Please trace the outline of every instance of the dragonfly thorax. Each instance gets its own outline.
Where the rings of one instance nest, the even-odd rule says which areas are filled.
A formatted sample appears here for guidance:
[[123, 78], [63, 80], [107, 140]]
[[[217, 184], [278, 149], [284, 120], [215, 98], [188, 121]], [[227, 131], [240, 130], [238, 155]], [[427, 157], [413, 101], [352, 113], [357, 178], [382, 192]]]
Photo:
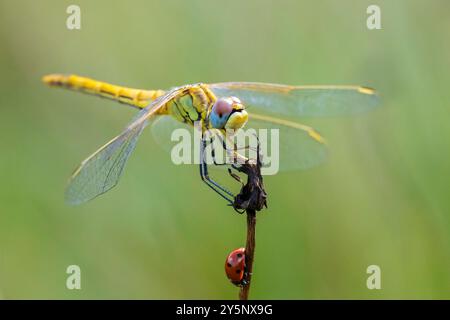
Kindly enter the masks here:
[[179, 121], [192, 125], [197, 121], [202, 121], [205, 129], [211, 128], [218, 129], [228, 129], [237, 130], [243, 127], [246, 123], [248, 119], [248, 115], [242, 102], [236, 97], [223, 97], [217, 98], [208, 88], [201, 84], [189, 86], [182, 95], [181, 94], [168, 102], [161, 113], [170, 115]]
[[209, 106], [212, 102], [211, 100], [200, 87], [195, 86], [188, 89], [184, 94], [180, 95], [169, 101], [166, 105], [166, 109], [164, 113], [168, 114], [172, 116], [179, 121], [192, 125], [197, 121], [206, 120], [207, 111]]

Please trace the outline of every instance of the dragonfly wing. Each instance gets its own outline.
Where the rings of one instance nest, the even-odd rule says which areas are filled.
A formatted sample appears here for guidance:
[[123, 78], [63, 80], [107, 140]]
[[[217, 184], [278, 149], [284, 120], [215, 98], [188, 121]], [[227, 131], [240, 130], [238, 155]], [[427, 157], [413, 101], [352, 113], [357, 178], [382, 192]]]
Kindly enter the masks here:
[[[182, 138], [189, 138], [190, 149], [193, 153], [193, 144], [194, 140], [191, 138], [195, 129], [185, 123], [176, 120], [173, 116], [161, 116], [156, 119], [152, 122], [151, 129], [153, 137], [159, 146], [164, 150], [170, 153], [177, 144], [180, 143]], [[175, 134], [177, 132], [181, 133], [179, 135]]]
[[[172, 162], [176, 164], [193, 164], [198, 165], [200, 160], [200, 146], [202, 138], [202, 133], [200, 129], [179, 121], [171, 116], [160, 116], [152, 122], [151, 129], [153, 137], [159, 146], [164, 150], [170, 154]], [[205, 155], [206, 159], [206, 163], [210, 164], [213, 161], [211, 153], [214, 147], [215, 152], [218, 154], [216, 159], [218, 163], [224, 163], [224, 159], [218, 155], [223, 155], [223, 148], [216, 138], [215, 132], [211, 131], [208, 135], [206, 141]], [[211, 138], [214, 142], [212, 146], [210, 140]], [[214, 169], [216, 166], [212, 166]]]
[[[249, 143], [249, 135], [255, 133], [260, 141], [261, 146], [265, 165], [270, 166], [277, 151], [279, 162], [279, 171], [287, 171], [311, 168], [325, 161], [327, 157], [327, 150], [325, 140], [313, 128], [294, 122], [270, 116], [250, 113], [248, 122], [244, 129], [236, 133], [236, 140], [244, 141], [237, 151], [243, 156], [251, 159], [256, 158], [256, 143]], [[179, 159], [186, 159], [186, 163], [193, 163], [196, 155], [195, 143], [201, 143], [194, 140], [194, 128], [178, 121], [171, 116], [161, 116], [153, 121], [151, 127], [152, 134], [155, 140], [163, 149]], [[207, 164], [212, 161], [211, 149], [215, 149], [215, 160], [219, 163], [224, 163], [226, 154], [221, 143], [221, 139], [217, 139], [212, 131], [211, 136], [214, 140], [212, 146], [207, 139]], [[230, 166], [210, 165], [210, 169], [226, 169]], [[278, 129], [278, 142], [273, 136], [272, 129]], [[246, 129], [255, 129], [252, 133]], [[260, 130], [266, 128], [266, 132]]]
[[[262, 155], [262, 162], [265, 167], [272, 166], [273, 170], [286, 171], [312, 168], [325, 161], [328, 153], [325, 140], [319, 133], [312, 128], [298, 123], [274, 117], [250, 113], [248, 123], [244, 129], [255, 129], [258, 136]], [[278, 131], [278, 139], [275, 137]], [[260, 130], [267, 129], [266, 132]]]
[[76, 205], [86, 202], [106, 192], [115, 186], [121, 176], [124, 167], [129, 157], [135, 148], [138, 138], [147, 124], [149, 119], [157, 112], [159, 108], [165, 104], [177, 94], [179, 90], [175, 90], [156, 100], [149, 106], [139, 112], [137, 116], [126, 128], [121, 134], [114, 138], [81, 163], [70, 178], [65, 194], [66, 203]]
[[379, 104], [379, 97], [373, 89], [359, 86], [293, 86], [274, 84], [243, 82], [228, 82], [226, 83], [209, 84], [210, 89], [219, 97], [235, 96], [239, 98], [251, 112], [254, 107], [258, 113], [269, 114], [278, 116], [282, 115], [290, 117], [329, 116], [336, 116], [361, 113], [370, 110]]

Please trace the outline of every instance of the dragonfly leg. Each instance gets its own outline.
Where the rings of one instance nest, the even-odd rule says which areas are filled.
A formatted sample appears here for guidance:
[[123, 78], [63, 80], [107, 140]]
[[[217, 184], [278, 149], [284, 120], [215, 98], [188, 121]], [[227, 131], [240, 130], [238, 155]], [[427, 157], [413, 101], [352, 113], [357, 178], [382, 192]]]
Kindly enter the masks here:
[[[234, 162], [231, 165], [227, 170], [230, 176], [240, 183], [243, 187], [244, 184], [240, 176], [232, 171], [234, 168], [237, 172], [237, 168]], [[247, 146], [243, 148], [237, 148], [237, 146], [234, 142], [233, 147], [233, 149], [227, 149], [226, 143], [225, 143], [224, 139], [223, 139], [219, 137], [220, 140], [222, 145], [223, 149], [227, 151], [232, 151], [236, 152], [237, 150], [249, 148]], [[215, 155], [215, 148], [212, 148], [211, 154], [213, 159], [213, 163], [218, 166], [219, 165], [228, 165], [228, 163], [217, 163]], [[213, 139], [211, 136], [210, 140], [210, 144], [213, 145]]]
[[[221, 136], [217, 136], [217, 137], [220, 141], [222, 145], [222, 147], [229, 156], [230, 153], [234, 155], [231, 164], [233, 166], [237, 163], [237, 159], [235, 156], [237, 153], [237, 151], [246, 150], [251, 147], [247, 146], [246, 146], [239, 148], [237, 147], [236, 143], [233, 143], [233, 148], [228, 148], [226, 143], [223, 137]], [[226, 161], [224, 162], [226, 163], [219, 163], [216, 161], [216, 157], [215, 148], [211, 148], [211, 153], [214, 165], [218, 166], [225, 165], [230, 165], [230, 163]], [[213, 145], [213, 139], [211, 136], [210, 140], [210, 144]]]
[[234, 202], [234, 195], [230, 192], [221, 186], [209, 177], [208, 173], [207, 166], [205, 163], [201, 163], [203, 164], [200, 164], [200, 173], [202, 180], [203, 181], [212, 189], [228, 202], [231, 204], [235, 203]]
[[[218, 140], [219, 138], [222, 145], [222, 148], [228, 153], [236, 153], [237, 151], [246, 150], [250, 149], [250, 146], [248, 145], [238, 148], [236, 144], [234, 142], [233, 147], [233, 149], [228, 149], [225, 141], [221, 136], [217, 136]], [[225, 161], [224, 163], [218, 163], [216, 159], [216, 154], [215, 150], [217, 150], [213, 147], [211, 149], [211, 154], [213, 162], [214, 165], [219, 166], [228, 165], [230, 164]], [[213, 145], [214, 141], [212, 136], [209, 141], [211, 146], [213, 146]], [[236, 160], [235, 158], [233, 164]]]
[[230, 169], [234, 168], [232, 169], [236, 169], [233, 167], [229, 168], [228, 167], [228, 172], [232, 178], [233, 178], [237, 181], [243, 186], [244, 184], [240, 176], [235, 173]]
[[[211, 153], [214, 165], [218, 166], [227, 165], [226, 161], [225, 163], [218, 163], [216, 160], [216, 155], [215, 148], [212, 147], [211, 150]], [[210, 141], [210, 145], [212, 146], [213, 144], [213, 139], [211, 136]], [[222, 143], [225, 148], [225, 145], [222, 139]]]
[[204, 155], [204, 151], [206, 146], [206, 141], [202, 140], [201, 146], [200, 165], [200, 175], [202, 179], [206, 184], [223, 198], [231, 204], [235, 203], [234, 202], [234, 195], [229, 191], [223, 187], [221, 186], [209, 177], [208, 171], [207, 164], [205, 161]]

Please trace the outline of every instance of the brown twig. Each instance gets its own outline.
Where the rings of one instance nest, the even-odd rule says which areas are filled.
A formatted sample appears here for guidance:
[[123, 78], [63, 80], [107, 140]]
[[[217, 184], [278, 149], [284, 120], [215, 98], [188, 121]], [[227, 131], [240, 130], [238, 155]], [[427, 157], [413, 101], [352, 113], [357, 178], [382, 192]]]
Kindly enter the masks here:
[[256, 230], [256, 211], [251, 209], [246, 209], [247, 217], [247, 237], [245, 250], [246, 266], [246, 276], [245, 283], [240, 287], [239, 298], [241, 300], [248, 300], [253, 268], [254, 255], [256, 243], [255, 240]]
[[247, 183], [242, 188], [239, 194], [235, 197], [234, 208], [238, 210], [245, 210], [247, 217], [247, 236], [245, 253], [246, 271], [244, 275], [243, 283], [240, 288], [239, 297], [240, 300], [247, 300], [248, 298], [250, 288], [253, 269], [253, 265], [256, 242], [255, 238], [256, 232], [256, 212], [267, 206], [267, 195], [265, 191], [261, 171], [261, 164], [258, 158], [257, 164], [246, 163], [235, 169], [247, 175]]

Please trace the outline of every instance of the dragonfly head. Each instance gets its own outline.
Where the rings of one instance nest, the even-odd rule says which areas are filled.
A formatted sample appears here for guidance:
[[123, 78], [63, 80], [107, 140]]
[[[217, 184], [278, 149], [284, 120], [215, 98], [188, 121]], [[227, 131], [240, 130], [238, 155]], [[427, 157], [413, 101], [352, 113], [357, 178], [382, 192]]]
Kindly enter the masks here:
[[234, 97], [227, 97], [225, 98], [219, 98], [214, 104], [211, 110], [210, 117], [210, 124], [213, 128], [220, 129], [230, 129], [237, 130], [243, 127], [246, 123], [248, 119], [248, 115], [243, 104], [238, 98]]

